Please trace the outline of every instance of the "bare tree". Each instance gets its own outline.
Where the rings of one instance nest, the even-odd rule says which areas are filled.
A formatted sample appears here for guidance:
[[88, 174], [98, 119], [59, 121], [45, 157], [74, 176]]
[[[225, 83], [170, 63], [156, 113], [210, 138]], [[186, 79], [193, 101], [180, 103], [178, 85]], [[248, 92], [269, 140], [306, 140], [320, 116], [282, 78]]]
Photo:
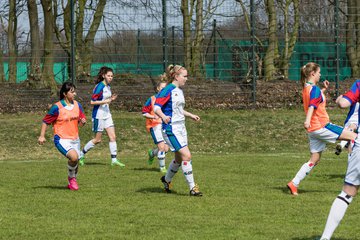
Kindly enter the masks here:
[[7, 34], [8, 32], [8, 38], [9, 58], [9, 63], [8, 67], [9, 71], [9, 83], [16, 83], [17, 75], [17, 65], [16, 67], [17, 59], [17, 45], [16, 40], [17, 24], [16, 5], [16, 1], [10, 0], [9, 1], [9, 16]]
[[[3, 54], [3, 50], [4, 48], [3, 43], [5, 38], [4, 34], [0, 34], [0, 83], [4, 83], [6, 79], [5, 78], [4, 67]], [[4, 32], [5, 27], [3, 21], [3, 19], [0, 15], [0, 33], [4, 33], [5, 31]]]
[[360, 77], [360, 40], [359, 42], [360, 34], [360, 5], [359, 1], [355, 0], [347, 0], [348, 5], [347, 6], [347, 17], [346, 38], [346, 42], [347, 48], [346, 46], [347, 53], [350, 63], [352, 70], [352, 77]]
[[[278, 31], [278, 19], [279, 15], [276, 6], [276, 2], [273, 0], [265, 0], [266, 11], [268, 18], [268, 45], [266, 53], [264, 60], [265, 74], [265, 80], [271, 80], [281, 78], [287, 78], [288, 76], [289, 62], [292, 55], [295, 44], [297, 40], [297, 36], [299, 27], [299, 11], [298, 7], [299, 5], [298, 0], [277, 0], [277, 4], [281, 9], [283, 14], [284, 38], [285, 45], [281, 52], [279, 50], [279, 41], [277, 33]], [[291, 23], [289, 19], [289, 14], [290, 8], [292, 8], [293, 16], [293, 22]], [[289, 26], [293, 26], [290, 28]]]
[[30, 36], [31, 50], [31, 54], [30, 67], [28, 75], [29, 84], [32, 86], [41, 88], [45, 86], [42, 78], [41, 71], [41, 46], [39, 24], [39, 20], [36, 0], [28, 0], [27, 3], [29, 20], [30, 28]]
[[[87, 80], [90, 76], [90, 70], [93, 57], [92, 52], [94, 45], [94, 39], [102, 19], [106, 2], [106, 0], [100, 0], [96, 2], [91, 2], [86, 6], [86, 0], [81, 0], [77, 1], [76, 8], [75, 38], [75, 55], [77, 79], [80, 80]], [[71, 51], [70, 48], [71, 37], [70, 8], [70, 1], [68, 1], [67, 5], [62, 7], [63, 13], [63, 29], [60, 29], [58, 25], [54, 24], [56, 35], [62, 47], [68, 55], [70, 60]], [[93, 14], [91, 23], [85, 21], [86, 10], [91, 10]], [[62, 15], [62, 14], [58, 13], [58, 7], [54, 1], [54, 10], [56, 18]], [[85, 35], [85, 25], [89, 26]], [[65, 34], [61, 34], [63, 30]]]
[[43, 63], [42, 76], [45, 81], [45, 85], [51, 88], [52, 94], [56, 94], [57, 90], [57, 86], [54, 77], [53, 69], [54, 63], [54, 46], [53, 42], [54, 16], [52, 10], [52, 0], [41, 0], [41, 3], [44, 15], [44, 52], [43, 56], [44, 60]]

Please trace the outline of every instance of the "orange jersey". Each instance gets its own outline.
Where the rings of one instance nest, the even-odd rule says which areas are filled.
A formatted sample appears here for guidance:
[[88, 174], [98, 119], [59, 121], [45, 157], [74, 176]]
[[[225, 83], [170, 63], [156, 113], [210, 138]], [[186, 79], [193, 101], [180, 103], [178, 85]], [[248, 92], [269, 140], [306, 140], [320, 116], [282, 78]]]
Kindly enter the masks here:
[[[143, 107], [142, 112], [143, 114], [148, 113], [155, 116], [156, 115], [154, 112], [154, 104], [156, 99], [155, 96], [153, 96], [148, 99]], [[149, 133], [150, 132], [150, 128], [154, 127], [162, 123], [162, 121], [160, 118], [156, 119], [152, 119], [146, 118], [146, 129]]]
[[306, 115], [310, 106], [314, 106], [314, 110], [310, 123], [310, 128], [307, 129], [308, 132], [312, 132], [318, 130], [322, 128], [328, 123], [330, 122], [329, 117], [326, 110], [326, 98], [318, 86], [307, 83], [306, 83], [302, 93], [303, 97], [303, 103], [305, 114]]

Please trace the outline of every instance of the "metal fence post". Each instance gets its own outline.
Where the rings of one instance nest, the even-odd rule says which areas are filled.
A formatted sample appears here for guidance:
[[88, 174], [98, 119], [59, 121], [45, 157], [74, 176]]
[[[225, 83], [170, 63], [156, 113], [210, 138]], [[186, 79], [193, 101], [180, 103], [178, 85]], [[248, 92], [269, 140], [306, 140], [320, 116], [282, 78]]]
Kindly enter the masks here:
[[339, 37], [339, 33], [338, 29], [339, 25], [339, 0], [335, 0], [335, 7], [334, 12], [335, 10], [334, 22], [335, 38], [335, 42], [336, 60], [336, 71], [335, 82], [336, 80], [335, 87], [335, 94], [337, 98], [339, 94], [339, 78], [340, 62], [339, 64], [340, 56], [340, 51], [339, 46], [340, 48]]
[[175, 65], [175, 28], [176, 27], [172, 26], [172, 54], [171, 52], [172, 58], [172, 64]]
[[167, 43], [167, 13], [166, 0], [162, 0], [162, 22], [163, 26], [162, 27], [163, 29], [162, 34], [163, 52], [163, 70], [165, 71], [167, 67], [168, 63]]
[[140, 29], [138, 29], [137, 36], [137, 49], [136, 64], [136, 70], [139, 75], [140, 69], [140, 46], [141, 48], [140, 43], [141, 45], [140, 40]]
[[216, 33], [216, 19], [214, 19], [213, 22], [213, 55], [214, 53], [213, 58], [213, 69], [214, 79], [217, 79], [218, 78], [217, 74], [218, 76], [217, 69], [217, 62], [218, 58], [217, 54], [217, 50]]
[[252, 100], [255, 107], [256, 101], [256, 60], [255, 56], [256, 52], [255, 45], [255, 27], [254, 8], [254, 1], [252, 0], [250, 0], [250, 9], [251, 33], [251, 40], [252, 58], [252, 83], [253, 87], [252, 96]]

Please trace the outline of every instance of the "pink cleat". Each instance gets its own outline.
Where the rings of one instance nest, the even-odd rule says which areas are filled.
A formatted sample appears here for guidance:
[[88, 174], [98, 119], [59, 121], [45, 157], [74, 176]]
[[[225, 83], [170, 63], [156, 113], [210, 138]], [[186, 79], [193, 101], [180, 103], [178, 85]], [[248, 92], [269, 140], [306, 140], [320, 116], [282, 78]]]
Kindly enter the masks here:
[[69, 189], [75, 191], [79, 189], [76, 178], [75, 177], [73, 178], [68, 177], [68, 183], [69, 181], [68, 188]]

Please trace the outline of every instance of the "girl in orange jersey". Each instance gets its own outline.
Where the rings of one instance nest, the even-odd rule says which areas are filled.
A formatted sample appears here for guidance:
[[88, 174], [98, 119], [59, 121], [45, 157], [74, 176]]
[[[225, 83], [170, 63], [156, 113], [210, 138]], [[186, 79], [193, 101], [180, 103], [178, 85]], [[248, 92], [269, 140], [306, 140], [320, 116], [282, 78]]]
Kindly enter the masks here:
[[[168, 153], [169, 148], [167, 144], [166, 144], [162, 135], [162, 121], [154, 112], [155, 95], [153, 95], [148, 99], [143, 107], [142, 112], [143, 115], [146, 119], [146, 130], [150, 133], [152, 138], [154, 142], [157, 147], [148, 151], [149, 158], [148, 163], [150, 165], [152, 164], [155, 156], [157, 156], [159, 163], [159, 171], [166, 174], [167, 170], [165, 164], [165, 155], [167, 151]], [[160, 75], [160, 80], [157, 85], [157, 93], [163, 89], [167, 85], [166, 80], [166, 74]]]
[[80, 142], [78, 130], [78, 125], [84, 125], [86, 122], [86, 118], [81, 104], [74, 100], [76, 94], [75, 89], [76, 89], [75, 85], [69, 82], [65, 82], [62, 86], [60, 92], [60, 101], [55, 103], [43, 119], [40, 135], [37, 142], [42, 145], [46, 142], [45, 136], [46, 130], [48, 125], [52, 124], [54, 133], [54, 142], [56, 147], [62, 154], [68, 158], [68, 188], [71, 190], [78, 190], [78, 185], [76, 180], [78, 169], [78, 162], [80, 151]]
[[302, 166], [294, 178], [287, 185], [292, 195], [298, 195], [298, 187], [300, 183], [320, 161], [322, 151], [325, 149], [327, 142], [335, 143], [337, 139], [353, 141], [357, 136], [357, 134], [340, 126], [330, 123], [329, 117], [326, 111], [326, 100], [324, 92], [329, 87], [329, 83], [326, 79], [324, 82], [324, 87], [321, 91], [317, 84], [320, 79], [320, 66], [314, 62], [309, 62], [301, 68], [301, 83], [303, 87], [303, 92], [302, 90], [304, 110], [306, 115], [304, 126], [308, 134], [310, 150], [310, 160], [302, 165]]

